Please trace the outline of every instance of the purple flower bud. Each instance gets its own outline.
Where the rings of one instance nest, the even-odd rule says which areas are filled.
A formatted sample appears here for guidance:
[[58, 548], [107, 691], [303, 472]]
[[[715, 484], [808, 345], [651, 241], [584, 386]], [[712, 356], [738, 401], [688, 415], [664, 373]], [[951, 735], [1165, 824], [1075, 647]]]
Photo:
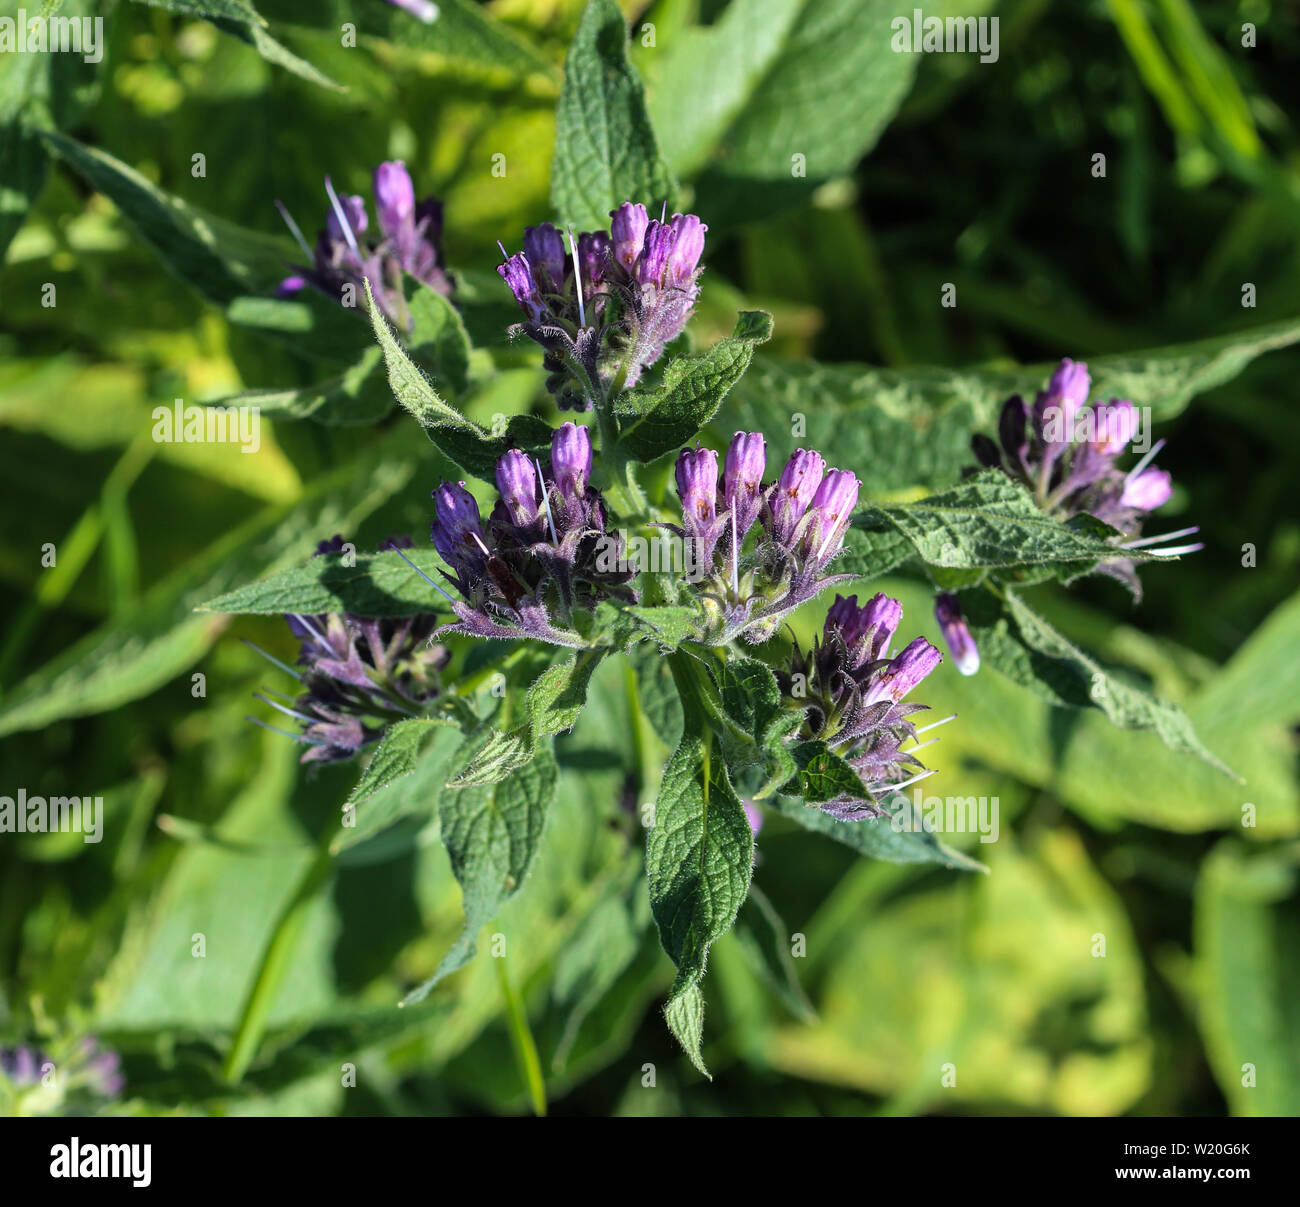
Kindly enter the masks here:
[[292, 297], [308, 285], [307, 279], [300, 275], [292, 275], [283, 279], [276, 290], [276, 297], [281, 298]]
[[539, 226], [526, 226], [524, 236], [524, 253], [537, 276], [538, 283], [545, 292], [558, 293], [564, 280], [567, 264], [564, 240], [558, 229], [552, 223], [544, 223]]
[[1049, 448], [1049, 460], [1053, 460], [1071, 440], [1075, 417], [1078, 411], [1087, 401], [1090, 385], [1086, 364], [1064, 358], [1050, 379], [1047, 390], [1039, 395], [1035, 403], [1035, 414], [1043, 440]]
[[800, 521], [817, 491], [825, 471], [825, 461], [816, 452], [799, 449], [790, 458], [783, 470], [771, 499], [770, 507], [773, 538], [781, 545], [788, 546]]
[[668, 261], [668, 283], [679, 287], [688, 283], [693, 277], [703, 252], [707, 227], [696, 215], [674, 214], [671, 223], [676, 238]]
[[726, 455], [724, 477], [724, 491], [726, 507], [734, 514], [736, 536], [742, 541], [761, 509], [762, 501], [762, 481], [766, 464], [765, 440], [761, 433], [736, 432]]
[[1093, 407], [1094, 435], [1092, 446], [1097, 453], [1106, 456], [1115, 456], [1125, 448], [1136, 432], [1138, 417], [1136, 409], [1129, 400], [1112, 400], [1108, 403], [1098, 404]]
[[[354, 240], [367, 230], [368, 220], [364, 199], [358, 195], [344, 195], [339, 199]], [[348, 242], [348, 237], [341, 226], [338, 213], [331, 205], [327, 213], [326, 228], [330, 239], [335, 242]]]
[[611, 243], [609, 235], [603, 231], [598, 231], [578, 235], [578, 256], [585, 290], [589, 290], [602, 283], [608, 270], [611, 256]]
[[858, 608], [856, 595], [844, 599], [838, 595], [827, 616], [823, 631], [828, 638], [833, 628], [838, 628], [843, 642], [853, 656], [851, 663], [855, 666], [882, 658], [886, 655], [890, 641], [902, 618], [903, 610], [900, 602], [882, 593], [877, 593], [864, 607]]
[[443, 482], [432, 494], [435, 505], [435, 518], [431, 526], [431, 536], [439, 554], [453, 568], [478, 565], [481, 560], [481, 551], [475, 538], [482, 539], [482, 530], [477, 503], [463, 483]]
[[1172, 493], [1171, 477], [1166, 471], [1151, 467], [1143, 470], [1135, 476], [1126, 480], [1120, 502], [1121, 506], [1128, 507], [1143, 511], [1152, 511], [1167, 502]]
[[860, 483], [851, 472], [832, 469], [821, 482], [809, 508], [812, 515], [806, 535], [808, 551], [816, 564], [820, 565], [839, 549], [859, 496]]
[[641, 253], [649, 219], [645, 206], [638, 203], [626, 202], [611, 212], [611, 231], [613, 258], [630, 272]]
[[763, 825], [763, 816], [760, 808], [751, 801], [747, 799], [741, 802], [753, 835], [757, 837]]
[[1021, 396], [1017, 395], [1008, 399], [1003, 406], [999, 423], [999, 436], [1002, 447], [1014, 463], [1023, 456], [1027, 449], [1027, 440], [1026, 429], [1028, 418], [1028, 409]]
[[676, 465], [676, 482], [688, 531], [712, 525], [716, 517], [716, 505], [718, 470], [716, 453], [710, 449], [681, 450]]
[[663, 287], [664, 275], [678, 236], [673, 227], [651, 219], [646, 232], [643, 251], [636, 264], [636, 279], [639, 284]]
[[972, 437], [971, 445], [973, 453], [982, 465], [987, 468], [996, 468], [1002, 466], [1002, 455], [998, 445], [991, 439], [982, 433], [975, 433]]
[[519, 449], [508, 450], [499, 460], [496, 469], [496, 484], [514, 522], [521, 526], [531, 524], [539, 514], [536, 473], [530, 458]]
[[958, 600], [953, 594], [944, 593], [937, 595], [935, 603], [935, 617], [952, 657], [957, 670], [966, 677], [975, 674], [980, 665], [980, 656], [977, 644], [966, 623]]
[[589, 433], [586, 427], [566, 422], [552, 434], [551, 463], [553, 478], [560, 492], [566, 499], [577, 500], [584, 496], [593, 466], [593, 456]]
[[530, 321], [534, 323], [541, 322], [546, 313], [546, 308], [542, 301], [526, 254], [519, 252], [509, 258], [496, 270], [509, 287]]
[[936, 668], [942, 660], [941, 652], [923, 637], [918, 637], [902, 650], [884, 669], [872, 684], [866, 696], [868, 703], [888, 698], [898, 703]]
[[385, 161], [376, 168], [373, 175], [373, 187], [379, 223], [387, 234], [392, 235], [402, 228], [413, 223], [415, 210], [414, 187], [410, 176], [402, 161]]

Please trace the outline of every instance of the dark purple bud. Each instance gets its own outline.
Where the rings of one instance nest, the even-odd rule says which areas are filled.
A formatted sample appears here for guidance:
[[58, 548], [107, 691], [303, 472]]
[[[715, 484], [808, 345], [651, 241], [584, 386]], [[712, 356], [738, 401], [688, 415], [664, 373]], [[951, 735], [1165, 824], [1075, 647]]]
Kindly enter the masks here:
[[977, 644], [964, 618], [958, 599], [953, 594], [943, 593], [935, 598], [935, 616], [942, 635], [952, 656], [955, 667], [964, 676], [974, 675], [980, 667], [980, 656]]
[[496, 484], [515, 524], [523, 526], [535, 521], [539, 513], [536, 472], [530, 458], [520, 450], [509, 450], [499, 459], [496, 469]]
[[983, 466], [990, 468], [995, 468], [1002, 465], [1002, 456], [998, 444], [982, 433], [977, 433], [972, 436], [971, 444], [972, 452]]
[[553, 434], [551, 450], [551, 464], [553, 478], [561, 494], [569, 500], [581, 499], [585, 494], [593, 464], [593, 456], [589, 433], [586, 427], [565, 421]]
[[532, 323], [537, 323], [542, 321], [547, 312], [534, 279], [529, 261], [526, 255], [521, 252], [510, 257], [496, 269], [511, 290], [516, 300]]
[[866, 702], [871, 703], [887, 698], [896, 702], [900, 701], [937, 667], [942, 660], [941, 652], [923, 637], [918, 637], [902, 650], [884, 669], [872, 684], [866, 696]]
[[664, 275], [677, 238], [676, 232], [671, 226], [662, 224], [656, 220], [651, 220], [647, 229], [642, 253], [636, 264], [636, 279], [639, 284], [663, 287]]
[[402, 161], [385, 161], [374, 170], [373, 187], [379, 223], [385, 232], [391, 235], [414, 222], [415, 206], [414, 187], [410, 176]]
[[810, 506], [812, 515], [806, 537], [808, 552], [819, 566], [839, 549], [859, 496], [860, 484], [852, 472], [832, 469], [821, 482]]
[[526, 226], [524, 236], [524, 253], [537, 276], [538, 283], [545, 292], [558, 293], [564, 280], [567, 264], [564, 240], [558, 229], [552, 223], [544, 223], [539, 226]]
[[762, 482], [766, 464], [765, 440], [761, 433], [736, 432], [726, 455], [724, 478], [725, 504], [735, 517], [735, 528], [738, 539], [742, 541], [760, 511], [762, 502]]
[[329, 539], [318, 542], [314, 556], [320, 556], [344, 553], [346, 543], [341, 534], [336, 534]]
[[646, 208], [638, 203], [626, 202], [611, 212], [611, 228], [612, 250], [614, 259], [630, 272], [641, 253], [649, 220]]
[[[358, 195], [344, 195], [339, 199], [353, 238], [358, 240], [368, 227], [368, 219], [364, 199]], [[348, 237], [342, 228], [338, 214], [332, 205], [327, 213], [326, 228], [330, 239], [335, 242], [349, 242]]]
[[1027, 437], [1028, 409], [1022, 397], [1017, 395], [1007, 399], [1002, 409], [999, 422], [999, 437], [1002, 447], [1013, 462], [1018, 462], [1027, 450]]
[[772, 496], [770, 505], [773, 537], [781, 545], [788, 546], [800, 521], [817, 491], [825, 471], [825, 461], [816, 452], [799, 449], [790, 458], [782, 472]]
[[432, 539], [440, 555], [453, 568], [478, 565], [483, 555], [478, 543], [483, 539], [478, 504], [463, 483], [443, 482], [432, 494], [435, 505], [435, 517], [431, 527]]
[[716, 506], [718, 471], [716, 452], [710, 449], [687, 449], [680, 452], [676, 465], [676, 482], [688, 531], [711, 525], [716, 517]]
[[697, 216], [689, 214], [674, 214], [671, 225], [676, 237], [669, 258], [667, 283], [679, 287], [685, 285], [693, 278], [704, 249], [706, 227]]
[[1158, 508], [1168, 501], [1172, 493], [1171, 476], [1166, 471], [1151, 467], [1126, 480], [1120, 502], [1121, 506], [1133, 508], [1143, 511], [1150, 511]]
[[1092, 447], [1099, 454], [1110, 457], [1118, 454], [1125, 448], [1136, 433], [1138, 421], [1138, 411], [1129, 400], [1112, 399], [1109, 403], [1098, 404], [1093, 407], [1093, 434]]
[[602, 231], [580, 234], [578, 238], [578, 255], [585, 292], [593, 289], [604, 281], [608, 270], [611, 256], [611, 243], [609, 235]]

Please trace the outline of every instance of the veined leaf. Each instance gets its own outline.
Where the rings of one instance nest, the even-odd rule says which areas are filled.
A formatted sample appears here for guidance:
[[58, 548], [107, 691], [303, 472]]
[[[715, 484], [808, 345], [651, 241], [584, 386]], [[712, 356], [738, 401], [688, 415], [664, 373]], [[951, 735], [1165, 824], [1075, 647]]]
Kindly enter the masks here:
[[723, 339], [701, 356], [679, 357], [669, 362], [661, 385], [630, 390], [618, 398], [616, 408], [620, 428], [619, 445], [631, 459], [648, 462], [687, 443], [715, 415], [724, 398], [748, 368], [756, 346], [771, 338], [772, 317], [764, 311], [741, 312], [732, 336]]
[[676, 203], [676, 185], [662, 157], [646, 110], [642, 83], [627, 59], [627, 33], [622, 14], [612, 0], [589, 0], [566, 59], [565, 79], [556, 115], [556, 141], [552, 177], [552, 205], [563, 224], [580, 231], [608, 228], [609, 211], [628, 199], [654, 207], [666, 201], [670, 212]]

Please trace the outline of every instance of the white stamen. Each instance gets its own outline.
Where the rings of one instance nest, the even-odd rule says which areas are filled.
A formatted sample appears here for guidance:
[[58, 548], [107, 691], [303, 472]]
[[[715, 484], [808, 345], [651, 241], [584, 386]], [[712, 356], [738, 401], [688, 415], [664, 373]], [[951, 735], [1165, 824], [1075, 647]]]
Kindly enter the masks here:
[[301, 681], [301, 674], [247, 639], [241, 639], [245, 645], [259, 654], [281, 670], [290, 675], [295, 679]]
[[471, 531], [469, 535], [479, 547], [485, 557], [490, 558], [493, 556], [484, 543], [478, 533]]
[[260, 693], [253, 693], [255, 698], [263, 700], [278, 711], [287, 716], [310, 723], [315, 723], [318, 719], [279, 703]]
[[311, 738], [303, 734], [295, 733], [278, 728], [252, 716], [246, 715], [244, 719], [272, 732], [304, 744], [321, 745], [327, 744], [322, 740]]
[[832, 525], [827, 534], [826, 538], [818, 552], [816, 560], [820, 563], [823, 559], [829, 546], [837, 531], [838, 523]]
[[553, 544], [558, 544], [558, 538], [549, 501], [549, 495], [539, 461], [535, 456], [534, 463], [539, 481], [542, 487], [543, 501], [545, 507]]
[[666, 199], [662, 202], [661, 217], [661, 225], [666, 224]]
[[586, 329], [585, 314], [580, 267], [579, 262], [577, 244], [571, 228], [569, 228], [569, 234], [574, 270], [574, 274], [580, 321], [580, 327]]
[[307, 617], [301, 614], [292, 614], [315, 639], [320, 645], [328, 649], [330, 648], [329, 643], [326, 639], [312, 623]]
[[1132, 481], [1137, 475], [1141, 473], [1160, 451], [1166, 442], [1164, 438], [1160, 438], [1126, 476], [1126, 483]]
[[314, 260], [314, 253], [306, 241], [299, 227], [292, 217], [287, 208], [281, 201], [276, 200], [274, 204], [288, 227], [292, 235], [309, 262]]
[[349, 221], [338, 196], [334, 189], [330, 177], [325, 176], [325, 185], [332, 207], [343, 231], [347, 242], [359, 261], [363, 259]]
[[895, 784], [886, 784], [871, 789], [872, 792], [891, 792], [898, 791], [908, 786], [932, 775], [937, 773], [937, 769], [931, 769], [913, 776], [910, 778]]
[[952, 714], [947, 717], [923, 727], [918, 728], [913, 732], [918, 735], [943, 725], [956, 719], [957, 714]]
[[1169, 547], [1149, 550], [1150, 555], [1156, 557], [1172, 557], [1199, 551], [1204, 548], [1204, 543], [1198, 542], [1179, 546]]
[[396, 553], [430, 585], [440, 592], [449, 602], [455, 604], [455, 600], [446, 590], [419, 567], [401, 550], [394, 547], [392, 551]]
[[502, 242], [498, 239], [497, 244], [504, 259], [508, 261], [510, 257]]
[[912, 754], [921, 749], [925, 748], [938, 742], [940, 739], [937, 736], [924, 743], [920, 743], [906, 750], [900, 749], [899, 753]]
[[1192, 526], [1180, 530], [1127, 542], [1119, 547], [1126, 549], [1130, 549], [1153, 545], [1180, 537], [1194, 534], [1199, 531], [1199, 526]]

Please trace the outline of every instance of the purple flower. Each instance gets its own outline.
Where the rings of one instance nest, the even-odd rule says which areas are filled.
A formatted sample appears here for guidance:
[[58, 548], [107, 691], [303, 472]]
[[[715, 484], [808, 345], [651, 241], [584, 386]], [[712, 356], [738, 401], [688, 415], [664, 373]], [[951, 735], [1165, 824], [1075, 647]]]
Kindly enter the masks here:
[[678, 493], [688, 525], [693, 523], [711, 527], [716, 519], [717, 482], [718, 476], [717, 455], [712, 449], [698, 448], [694, 450], [683, 450], [679, 455], [676, 465], [676, 480]]
[[282, 281], [277, 296], [289, 296], [307, 283], [337, 301], [345, 302], [345, 289], [362, 298], [368, 283], [379, 306], [392, 323], [409, 326], [410, 320], [403, 294], [405, 273], [446, 296], [452, 285], [440, 265], [441, 205], [433, 197], [417, 203], [410, 175], [400, 160], [381, 163], [372, 176], [380, 232], [371, 232], [364, 198], [357, 195], [336, 195], [328, 176], [326, 182], [329, 205], [314, 247], [309, 247], [283, 204], [275, 203], [310, 263]]
[[847, 471], [832, 469], [826, 475], [818, 487], [809, 508], [809, 523], [804, 538], [805, 550], [814, 565], [820, 567], [840, 548], [859, 495], [860, 484], [854, 475]]
[[645, 206], [638, 203], [626, 202], [611, 212], [611, 234], [613, 257], [623, 268], [630, 271], [640, 257], [649, 220]]
[[884, 698], [898, 703], [938, 666], [942, 659], [940, 651], [924, 638], [919, 636], [894, 657], [872, 685], [865, 698], [868, 704]]
[[499, 459], [496, 471], [496, 481], [499, 492], [515, 523], [522, 526], [532, 524], [539, 518], [540, 506], [537, 495], [537, 476], [532, 462], [526, 454], [518, 450], [510, 450]]
[[1113, 457], [1122, 452], [1136, 433], [1138, 419], [1136, 409], [1129, 400], [1113, 400], [1109, 403], [1097, 404], [1092, 407], [1094, 428], [1092, 447], [1100, 456]]
[[525, 229], [523, 256], [508, 256], [498, 269], [526, 315], [520, 330], [544, 349], [549, 389], [562, 409], [590, 410], [598, 396], [611, 385], [635, 387], [645, 369], [659, 360], [665, 346], [682, 332], [695, 307], [706, 226], [694, 215], [675, 214], [669, 223], [650, 219], [643, 204], [627, 202], [612, 211], [610, 229], [577, 234], [577, 278], [561, 232], [549, 223]]
[[1168, 472], [1151, 467], [1144, 469], [1126, 480], [1120, 502], [1121, 506], [1135, 509], [1142, 512], [1148, 512], [1158, 508], [1168, 501], [1172, 493], [1172, 481]]
[[589, 432], [586, 427], [566, 421], [552, 436], [551, 457], [553, 475], [560, 494], [567, 499], [579, 499], [583, 497], [593, 468], [593, 455]]
[[373, 188], [380, 225], [386, 233], [391, 235], [403, 229], [407, 223], [413, 223], [416, 203], [413, 182], [402, 161], [387, 161], [379, 165], [374, 171]]
[[980, 656], [977, 644], [966, 623], [958, 600], [953, 594], [942, 593], [935, 598], [935, 616], [942, 635], [953, 657], [955, 668], [964, 676], [974, 675], [980, 667]]
[[825, 468], [825, 460], [816, 452], [799, 449], [791, 456], [781, 474], [770, 500], [768, 517], [772, 537], [780, 546], [789, 547], [792, 543], [798, 526], [821, 483]]
[[435, 504], [435, 517], [431, 526], [432, 541], [442, 558], [459, 571], [476, 569], [482, 559], [482, 527], [477, 503], [463, 482], [458, 483], [444, 482], [432, 494]]
[[1055, 448], [1070, 442], [1076, 416], [1080, 408], [1086, 404], [1090, 387], [1090, 379], [1085, 362], [1074, 362], [1066, 357], [1049, 379], [1047, 390], [1039, 394], [1035, 404], [1035, 413], [1045, 442]]
[[724, 476], [724, 489], [725, 505], [734, 517], [734, 527], [738, 539], [742, 541], [760, 512], [763, 501], [763, 478], [766, 466], [765, 438], [759, 433], [736, 432], [732, 440], [726, 458]]
[[828, 611], [824, 627], [824, 639], [829, 642], [836, 631], [849, 654], [851, 666], [855, 667], [885, 657], [892, 637], [902, 619], [902, 607], [898, 601], [879, 592], [863, 607], [858, 607], [856, 595], [845, 598], [837, 595], [835, 602]]

